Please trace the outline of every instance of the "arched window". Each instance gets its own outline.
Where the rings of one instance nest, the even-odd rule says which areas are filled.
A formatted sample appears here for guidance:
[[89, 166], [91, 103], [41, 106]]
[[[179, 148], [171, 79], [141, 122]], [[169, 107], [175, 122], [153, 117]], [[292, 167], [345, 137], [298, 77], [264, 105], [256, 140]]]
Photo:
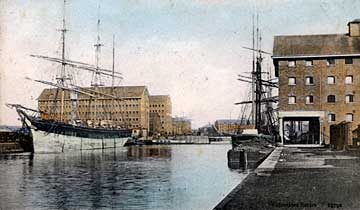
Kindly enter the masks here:
[[353, 82], [353, 76], [351, 75], [349, 75], [345, 77], [345, 84], [352, 84]]
[[313, 77], [311, 76], [306, 76], [305, 79], [305, 85], [313, 85], [314, 83]]
[[296, 85], [296, 78], [294, 77], [289, 77], [288, 80], [288, 85]]
[[308, 95], [307, 97], [306, 95], [306, 104], [313, 104], [314, 102], [314, 97], [312, 95]]
[[327, 102], [330, 103], [335, 103], [336, 102], [336, 98], [335, 95], [328, 95], [327, 98]]
[[354, 102], [354, 95], [350, 94], [349, 94], [345, 96], [345, 101], [346, 103], [350, 103]]
[[288, 99], [288, 104], [296, 104], [296, 97], [294, 96], [289, 96]]
[[336, 120], [336, 115], [333, 113], [329, 113], [328, 116], [328, 121], [331, 122], [335, 122]]

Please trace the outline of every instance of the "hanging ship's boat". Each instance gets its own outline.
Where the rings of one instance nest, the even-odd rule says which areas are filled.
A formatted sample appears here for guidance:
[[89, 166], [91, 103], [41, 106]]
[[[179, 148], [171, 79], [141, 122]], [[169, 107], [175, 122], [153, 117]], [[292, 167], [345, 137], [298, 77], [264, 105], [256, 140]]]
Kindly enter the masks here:
[[[59, 93], [59, 100], [55, 100], [55, 103], [61, 103], [58, 110], [52, 110], [58, 113], [51, 118], [46, 117], [51, 115], [40, 110], [30, 109], [18, 104], [7, 104], [8, 107], [15, 108], [24, 126], [29, 130], [33, 140], [33, 151], [36, 153], [58, 153], [72, 151], [90, 150], [123, 147], [132, 134], [133, 131], [123, 126], [102, 126], [99, 119], [96, 118], [97, 108], [96, 99], [122, 100], [122, 96], [114, 95], [102, 92], [100, 86], [103, 86], [100, 79], [100, 75], [111, 76], [113, 80], [112, 87], [114, 86], [114, 78], [122, 79], [121, 74], [114, 71], [114, 64], [112, 71], [99, 67], [100, 59], [99, 55], [101, 46], [99, 33], [95, 47], [97, 56], [95, 61], [96, 65], [92, 65], [67, 59], [65, 51], [65, 34], [67, 30], [65, 26], [65, 5], [66, 1], [64, 0], [64, 16], [62, 22], [61, 36], [62, 40], [62, 53], [61, 58], [51, 57], [39, 55], [30, 55], [33, 57], [44, 59], [53, 62], [59, 63], [61, 68], [60, 74], [56, 75], [57, 83], [39, 80], [33, 80], [33, 81], [52, 86], [57, 88], [57, 93]], [[93, 118], [91, 123], [79, 122], [76, 116], [78, 104], [78, 94], [87, 95], [91, 99], [95, 110], [95, 118]], [[74, 85], [71, 77], [67, 71], [68, 67], [79, 69], [92, 72], [94, 81], [91, 82], [92, 89], [79, 87]], [[71, 110], [71, 120], [65, 118], [65, 91], [70, 96]], [[100, 20], [98, 20], [98, 34], [99, 32]], [[113, 50], [113, 60], [114, 58], [114, 48]]]

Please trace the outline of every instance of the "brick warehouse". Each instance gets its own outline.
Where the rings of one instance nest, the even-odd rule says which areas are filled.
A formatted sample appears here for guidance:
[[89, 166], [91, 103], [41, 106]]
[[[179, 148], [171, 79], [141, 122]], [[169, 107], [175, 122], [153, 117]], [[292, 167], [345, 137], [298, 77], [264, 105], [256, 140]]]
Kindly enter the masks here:
[[[313, 144], [330, 143], [330, 126], [344, 121], [351, 122], [351, 129], [355, 130], [360, 123], [360, 18], [348, 23], [348, 33], [342, 34], [305, 35], [285, 36], [274, 36], [273, 59], [276, 75], [279, 79], [279, 133], [283, 144]], [[348, 144], [352, 145], [352, 140]]]

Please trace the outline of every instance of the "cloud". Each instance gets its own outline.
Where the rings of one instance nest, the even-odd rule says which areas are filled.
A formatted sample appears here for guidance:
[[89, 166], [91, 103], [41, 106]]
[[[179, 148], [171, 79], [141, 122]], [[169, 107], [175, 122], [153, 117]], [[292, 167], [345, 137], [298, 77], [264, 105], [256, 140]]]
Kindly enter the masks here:
[[226, 2], [225, 0], [193, 0], [194, 2], [199, 4], [206, 5], [215, 5], [227, 3]]
[[[101, 7], [104, 15], [101, 35], [105, 46], [102, 50], [102, 63], [104, 67], [111, 67], [111, 46], [112, 34], [116, 33], [116, 69], [124, 74], [125, 78], [122, 84], [133, 85], [148, 85], [151, 94], [170, 94], [172, 98], [174, 115], [191, 117], [196, 127], [219, 118], [237, 117], [239, 109], [232, 104], [244, 98], [248, 92], [244, 84], [236, 81], [236, 75], [241, 72], [249, 72], [251, 65], [251, 54], [240, 46], [251, 46], [251, 17], [256, 7], [260, 14], [260, 23], [263, 34], [263, 49], [271, 52], [273, 35], [346, 32], [346, 23], [357, 16], [359, 5], [350, 0], [332, 4], [327, 1], [293, 1], [277, 0], [273, 1], [257, 0], [189, 0], [185, 1], [165, 0], [152, 1], [142, 0], [120, 1], [108, 1], [110, 3]], [[57, 55], [60, 37], [56, 29], [61, 25], [61, 2], [48, 0], [26, 2], [5, 0], [0, 8], [1, 29], [0, 34], [1, 53], [0, 74], [0, 123], [12, 124], [16, 122], [16, 113], [11, 112], [4, 106], [5, 102], [21, 103], [33, 107], [37, 106], [36, 98], [44, 87], [25, 80], [25, 76], [47, 80], [53, 79], [57, 69], [56, 65], [43, 61], [30, 58], [29, 54]], [[96, 7], [97, 1], [80, 0], [69, 2], [69, 30], [67, 42], [70, 58], [94, 64], [94, 50], [93, 45], [96, 35], [96, 15], [90, 12]], [[72, 69], [77, 81], [80, 85], [90, 85], [91, 74]]]
[[[210, 121], [213, 121], [224, 116], [229, 116], [229, 110], [233, 109], [234, 102], [241, 100], [241, 84], [236, 79], [237, 72], [248, 71], [245, 58], [243, 58], [237, 53], [230, 53], [236, 49], [228, 47], [238, 44], [237, 43], [220, 40], [174, 41], [160, 41], [161, 45], [157, 46], [160, 40], [152, 39], [154, 40], [142, 44], [142, 48], [136, 53], [128, 53], [123, 50], [135, 48], [134, 44], [138, 41], [128, 42], [119, 53], [123, 59], [119, 64], [123, 70], [125, 76], [124, 83], [133, 85], [140, 84], [146, 84], [149, 88], [151, 94], [170, 94], [173, 102], [173, 114], [179, 116], [185, 115], [187, 117], [192, 118], [196, 126], [200, 126]], [[242, 50], [238, 45], [237, 50]]]

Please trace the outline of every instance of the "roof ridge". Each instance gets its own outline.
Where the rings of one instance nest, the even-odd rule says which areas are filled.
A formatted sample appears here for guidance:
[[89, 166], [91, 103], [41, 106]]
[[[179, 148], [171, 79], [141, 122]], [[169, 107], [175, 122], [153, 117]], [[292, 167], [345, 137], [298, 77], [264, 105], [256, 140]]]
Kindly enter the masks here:
[[311, 34], [295, 35], [276, 35], [273, 37], [299, 37], [314, 36], [348, 36], [348, 33], [343, 33], [339, 34], [341, 33], [335, 34], [335, 33], [333, 34]]

